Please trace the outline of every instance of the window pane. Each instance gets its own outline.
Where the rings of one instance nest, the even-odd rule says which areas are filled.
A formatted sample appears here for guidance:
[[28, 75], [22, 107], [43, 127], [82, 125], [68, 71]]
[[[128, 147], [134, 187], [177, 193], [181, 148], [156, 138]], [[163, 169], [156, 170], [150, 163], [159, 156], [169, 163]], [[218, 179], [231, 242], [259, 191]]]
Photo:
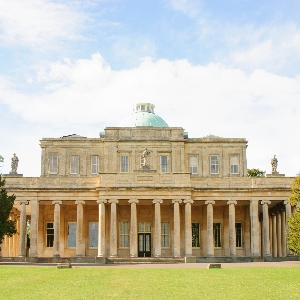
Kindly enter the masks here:
[[241, 223], [237, 223], [235, 224], [236, 234], [236, 247], [242, 247], [242, 225]]
[[214, 247], [221, 247], [221, 230], [220, 223], [213, 223], [214, 240]]
[[79, 172], [79, 161], [78, 156], [71, 156], [71, 174], [78, 174]]
[[68, 223], [68, 247], [76, 247], [76, 231], [77, 223], [73, 222], [72, 223]]
[[129, 247], [129, 222], [120, 222], [119, 225], [119, 243], [120, 247]]
[[190, 159], [190, 173], [195, 174], [199, 173], [198, 172], [198, 157], [196, 156], [191, 156]]
[[213, 173], [217, 173], [219, 172], [218, 167], [218, 156], [211, 156], [210, 159], [210, 171], [213, 175]]
[[47, 223], [46, 228], [47, 226], [46, 233], [46, 247], [53, 247], [54, 239], [54, 224], [52, 223]]
[[58, 156], [50, 156], [49, 163], [49, 172], [52, 173], [58, 173]]
[[233, 173], [239, 173], [239, 163], [238, 156], [230, 156], [230, 172]]
[[121, 156], [121, 172], [128, 172], [128, 156]]
[[199, 232], [200, 234], [199, 229], [199, 223], [192, 223], [192, 247], [200, 247], [200, 237]]
[[90, 222], [89, 225], [89, 246], [90, 248], [94, 247], [98, 247], [98, 223], [96, 222]]
[[168, 156], [161, 156], [161, 172], [163, 173], [167, 173], [168, 171]]
[[169, 223], [167, 222], [162, 222], [161, 225], [161, 246], [164, 247], [168, 247], [170, 246], [169, 241]]
[[94, 156], [92, 156], [91, 165], [92, 167], [91, 172], [92, 174], [96, 174], [99, 173], [99, 156], [92, 155]]

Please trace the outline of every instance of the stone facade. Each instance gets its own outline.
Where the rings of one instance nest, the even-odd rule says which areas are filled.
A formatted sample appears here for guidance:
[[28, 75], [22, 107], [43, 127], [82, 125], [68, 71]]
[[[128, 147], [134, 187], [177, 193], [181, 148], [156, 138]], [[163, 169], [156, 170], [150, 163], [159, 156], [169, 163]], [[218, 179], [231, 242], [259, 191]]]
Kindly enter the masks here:
[[[292, 178], [280, 177], [247, 178], [246, 152], [247, 142], [244, 138], [223, 138], [212, 136], [201, 138], [188, 138], [182, 127], [138, 127], [108, 127], [100, 138], [87, 138], [75, 135], [58, 138], [45, 138], [40, 141], [42, 151], [41, 168], [41, 177], [6, 177], [6, 186], [10, 194], [14, 193], [17, 197], [13, 214], [18, 217], [18, 227], [20, 235], [5, 239], [2, 245], [2, 256], [59, 257], [215, 257], [251, 257], [286, 256], [290, 253], [286, 250], [286, 217], [292, 213], [288, 200]], [[29, 253], [25, 250], [26, 220], [31, 222]], [[147, 158], [148, 168], [143, 168], [141, 162], [145, 147], [149, 152]]]

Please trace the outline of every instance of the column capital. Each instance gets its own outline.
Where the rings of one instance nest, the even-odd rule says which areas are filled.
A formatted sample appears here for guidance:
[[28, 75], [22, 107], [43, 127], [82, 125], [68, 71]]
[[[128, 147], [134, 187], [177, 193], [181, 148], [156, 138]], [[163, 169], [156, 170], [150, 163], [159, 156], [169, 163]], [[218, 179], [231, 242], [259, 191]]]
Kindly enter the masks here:
[[115, 198], [108, 200], [108, 203], [112, 204], [113, 203], [117, 204], [118, 202], [119, 204], [119, 200]]
[[97, 200], [97, 204], [107, 203], [107, 200], [105, 199], [100, 199], [100, 198]]
[[17, 202], [21, 205], [23, 204], [28, 205], [29, 203], [29, 201], [27, 200], [21, 200]]
[[60, 204], [61, 206], [62, 202], [61, 200], [54, 200], [56, 201], [52, 201], [52, 203], [53, 205], [58, 204]]
[[77, 204], [83, 204], [84, 206], [85, 202], [86, 201], [81, 200], [77, 200], [76, 199], [75, 204], [79, 205]]
[[209, 200], [205, 201], [206, 206], [207, 204], [211, 204], [214, 205], [215, 203], [216, 202], [212, 200]]
[[155, 199], [151, 202], [155, 204], [158, 203], [162, 204], [163, 202], [163, 200], [158, 198], [156, 199]]
[[127, 201], [131, 204], [134, 203], [136, 204], [139, 203], [139, 200], [134, 198], [131, 199]]
[[237, 203], [237, 201], [233, 200], [230, 200], [226, 203], [229, 205], [233, 205], [231, 204], [236, 205]]
[[188, 203], [192, 204], [194, 201], [191, 199], [186, 199], [182, 202], [186, 204]]
[[286, 205], [290, 204], [290, 201], [288, 200], [284, 200], [284, 204]]
[[172, 200], [172, 204], [178, 203], [182, 203], [182, 200], [178, 198], [179, 199], [174, 199]]
[[262, 205], [267, 204], [267, 205], [271, 204], [271, 201], [267, 200], [261, 200], [261, 203]]

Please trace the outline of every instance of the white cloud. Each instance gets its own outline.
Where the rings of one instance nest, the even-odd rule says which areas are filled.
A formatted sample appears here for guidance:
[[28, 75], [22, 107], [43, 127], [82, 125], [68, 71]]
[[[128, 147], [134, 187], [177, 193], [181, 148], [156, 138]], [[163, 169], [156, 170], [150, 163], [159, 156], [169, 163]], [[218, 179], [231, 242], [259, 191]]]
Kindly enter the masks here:
[[183, 13], [190, 17], [195, 17], [201, 12], [202, 6], [202, 1], [200, 0], [168, 0], [167, 3], [171, 6], [173, 10], [182, 12]]
[[55, 48], [56, 44], [57, 43], [62, 40], [73, 40], [82, 39], [80, 31], [86, 18], [84, 15], [72, 9], [72, 6], [57, 2], [53, 2], [48, 0], [12, 0], [8, 1], [4, 0], [0, 0], [0, 41], [2, 44], [13, 45], [21, 45], [26, 46], [38, 51], [47, 47]]

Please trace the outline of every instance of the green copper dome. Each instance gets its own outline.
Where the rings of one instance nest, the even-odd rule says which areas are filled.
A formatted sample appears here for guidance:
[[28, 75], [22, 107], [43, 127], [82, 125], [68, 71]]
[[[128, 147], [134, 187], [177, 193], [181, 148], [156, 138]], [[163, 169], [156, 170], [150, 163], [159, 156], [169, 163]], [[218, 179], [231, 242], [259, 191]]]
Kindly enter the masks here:
[[131, 127], [142, 126], [163, 127], [168, 127], [168, 124], [160, 117], [154, 113], [154, 105], [149, 103], [139, 103], [135, 105], [134, 104], [132, 114], [120, 123], [119, 127]]

